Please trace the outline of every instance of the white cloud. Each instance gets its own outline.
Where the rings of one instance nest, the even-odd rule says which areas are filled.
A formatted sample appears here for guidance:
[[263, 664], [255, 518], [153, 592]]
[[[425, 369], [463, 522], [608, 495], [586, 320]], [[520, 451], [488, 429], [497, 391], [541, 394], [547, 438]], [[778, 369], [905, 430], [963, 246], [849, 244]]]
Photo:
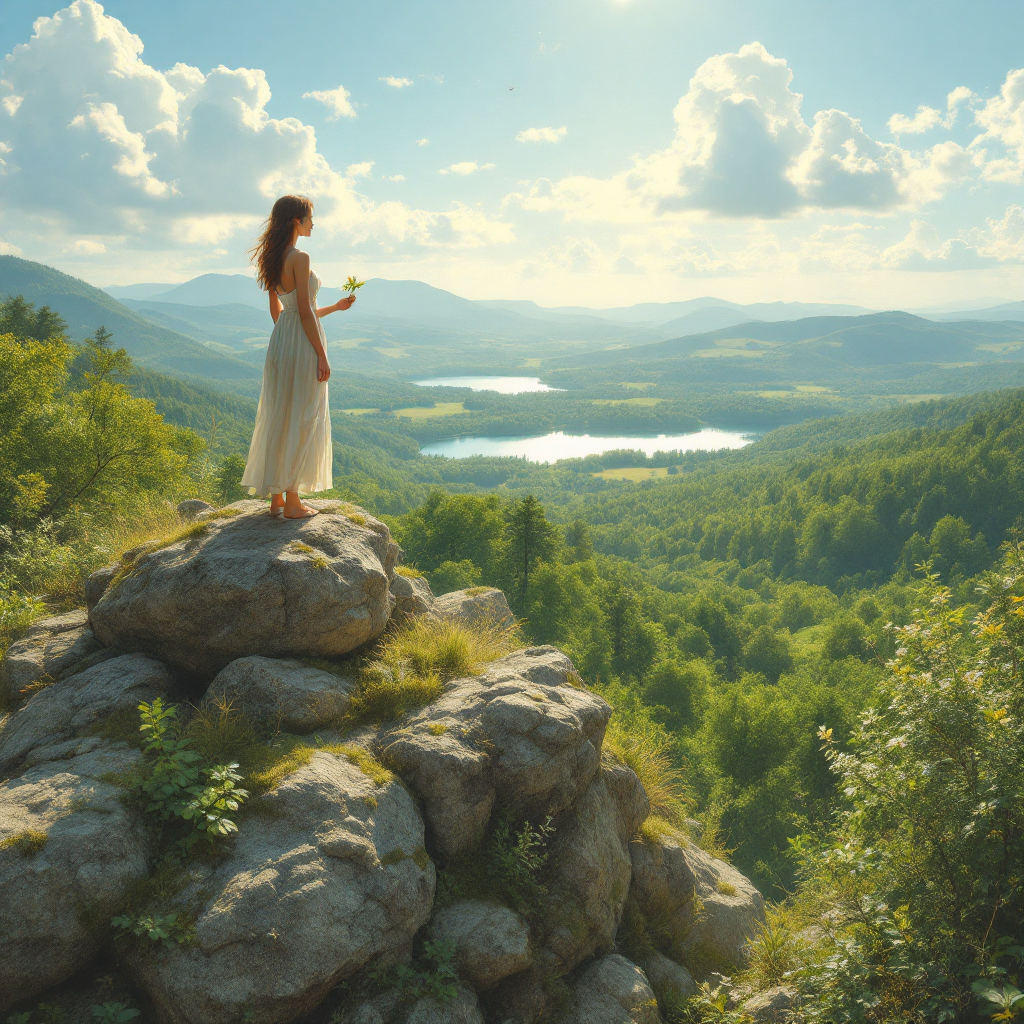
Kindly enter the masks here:
[[949, 130], [956, 121], [960, 105], [975, 98], [974, 94], [968, 87], [958, 87], [947, 95], [947, 104], [945, 116], [936, 108], [920, 105], [912, 118], [898, 113], [889, 118], [888, 127], [893, 135], [898, 137], [907, 134], [920, 134], [939, 127]]
[[882, 266], [910, 270], [967, 270], [1000, 265], [1024, 263], [1024, 208], [1015, 204], [1007, 208], [1001, 219], [988, 218], [985, 227], [962, 232], [957, 237], [943, 240], [932, 225], [920, 220], [913, 221], [906, 237], [880, 254]]
[[88, 239], [79, 239], [70, 247], [68, 251], [77, 255], [91, 256], [103, 254], [108, 251], [107, 246], [100, 242]]
[[426, 146], [430, 144], [429, 138], [421, 138], [416, 141], [417, 146], [422, 147]]
[[868, 137], [857, 119], [839, 110], [819, 111], [809, 127], [801, 113], [802, 96], [791, 89], [792, 73], [784, 60], [771, 55], [760, 43], [750, 43], [736, 52], [711, 57], [698, 69], [675, 109], [676, 134], [669, 148], [635, 159], [632, 167], [607, 180], [576, 176], [556, 182], [538, 180], [526, 194], [515, 197], [529, 210], [561, 212], [569, 219], [631, 224], [675, 213], [701, 213], [719, 217], [781, 218], [808, 209], [852, 209], [885, 212], [936, 198], [971, 170], [971, 155], [951, 141], [919, 154]]
[[[1024, 69], [1009, 72], [998, 96], [991, 98], [975, 111], [975, 123], [984, 130], [971, 144], [983, 162], [983, 174], [989, 180], [1017, 184], [1024, 182]], [[1004, 149], [1006, 155], [987, 161], [986, 143], [996, 143]]]
[[384, 181], [396, 182], [404, 182], [406, 179], [404, 175], [401, 174], [389, 175], [382, 176]]
[[294, 117], [271, 118], [265, 109], [272, 93], [263, 70], [218, 66], [208, 73], [180, 63], [164, 73], [144, 63], [142, 41], [93, 0], [76, 0], [67, 8], [36, 22], [34, 36], [14, 49], [1, 65], [6, 97], [20, 100], [0, 108], [0, 221], [22, 246], [32, 237], [61, 252], [73, 237], [86, 237], [120, 254], [135, 248], [179, 250], [181, 246], [220, 246], [240, 232], [252, 235], [276, 196], [297, 191], [315, 199], [319, 230], [342, 236], [348, 244], [391, 250], [395, 245], [477, 247], [511, 239], [511, 225], [459, 207], [444, 211], [415, 210], [397, 202], [376, 204], [354, 191], [352, 177], [361, 165], [352, 165], [349, 178], [334, 170], [318, 149], [315, 130]]
[[349, 178], [370, 177], [375, 162], [371, 160], [349, 165], [346, 169], [346, 176]]
[[303, 94], [303, 99], [312, 99], [325, 105], [331, 111], [328, 120], [336, 120], [342, 117], [356, 118], [357, 113], [350, 101], [350, 92], [341, 85], [332, 90], [320, 91], [310, 91]]
[[556, 143], [564, 139], [568, 131], [566, 125], [558, 128], [551, 127], [535, 128], [530, 128], [519, 132], [516, 137], [516, 141], [523, 142], [545, 142]]
[[398, 89], [414, 86], [414, 81], [408, 78], [391, 76], [383, 76], [378, 79], [384, 82], [391, 87]]
[[496, 165], [492, 163], [479, 164], [475, 161], [462, 161], [451, 165], [446, 168], [440, 169], [438, 173], [443, 175], [452, 174], [464, 176], [470, 175], [478, 171], [493, 169]]

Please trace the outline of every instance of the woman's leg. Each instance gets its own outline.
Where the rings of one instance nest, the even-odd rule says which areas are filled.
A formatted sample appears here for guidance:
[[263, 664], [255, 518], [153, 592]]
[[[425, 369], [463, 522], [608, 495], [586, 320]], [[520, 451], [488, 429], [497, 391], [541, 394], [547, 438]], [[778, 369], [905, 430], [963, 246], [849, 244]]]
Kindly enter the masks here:
[[318, 514], [316, 510], [309, 507], [301, 502], [298, 491], [287, 491], [285, 495], [284, 512], [284, 517], [290, 519], [307, 518], [312, 516]]
[[283, 509], [285, 503], [283, 493], [276, 493], [271, 495], [270, 515], [274, 515]]

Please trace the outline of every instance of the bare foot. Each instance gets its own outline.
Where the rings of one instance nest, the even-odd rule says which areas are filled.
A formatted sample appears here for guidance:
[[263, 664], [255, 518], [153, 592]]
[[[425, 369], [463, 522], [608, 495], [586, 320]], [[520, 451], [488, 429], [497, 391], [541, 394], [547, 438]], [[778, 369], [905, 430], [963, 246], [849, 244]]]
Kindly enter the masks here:
[[312, 508], [304, 504], [299, 504], [297, 508], [286, 506], [282, 516], [286, 519], [298, 519], [311, 518], [319, 514], [318, 510]]

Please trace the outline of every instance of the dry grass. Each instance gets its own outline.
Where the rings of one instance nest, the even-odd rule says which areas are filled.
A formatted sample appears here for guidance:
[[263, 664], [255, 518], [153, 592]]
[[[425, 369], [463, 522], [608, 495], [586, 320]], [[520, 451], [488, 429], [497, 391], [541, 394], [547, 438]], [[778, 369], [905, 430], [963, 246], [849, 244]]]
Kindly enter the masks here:
[[403, 565], [396, 566], [394, 571], [398, 575], [409, 578], [422, 578], [424, 574], [411, 566]]
[[341, 744], [325, 745], [320, 749], [338, 756], [343, 756], [378, 786], [382, 786], [392, 781], [394, 777], [372, 754], [363, 748], [353, 745]]
[[642, 728], [642, 723], [634, 723], [628, 732], [613, 715], [606, 734], [604, 749], [607, 754], [633, 770], [642, 782], [650, 803], [652, 816], [683, 835], [690, 802], [682, 773], [674, 764], [668, 738], [658, 730]]
[[757, 934], [751, 941], [749, 947], [749, 963], [746, 975], [753, 981], [758, 989], [768, 988], [785, 983], [791, 974], [800, 967], [807, 944], [800, 939], [797, 934], [801, 929], [798, 922], [790, 920], [790, 913], [785, 907], [769, 905], [766, 909], [766, 922], [758, 926]]
[[48, 837], [46, 833], [38, 830], [27, 829], [16, 833], [0, 841], [0, 851], [11, 849], [17, 850], [25, 857], [29, 857], [41, 852], [47, 843]]

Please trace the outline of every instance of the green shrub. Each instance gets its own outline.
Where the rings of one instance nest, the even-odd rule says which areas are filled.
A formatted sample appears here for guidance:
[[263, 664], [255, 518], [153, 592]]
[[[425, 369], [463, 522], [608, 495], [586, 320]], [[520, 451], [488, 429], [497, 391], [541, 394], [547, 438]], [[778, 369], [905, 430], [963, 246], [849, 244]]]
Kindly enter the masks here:
[[93, 1017], [101, 1024], [124, 1024], [140, 1015], [140, 1011], [119, 1002], [108, 1002], [101, 1005], [94, 1005], [91, 1012]]
[[989, 606], [965, 629], [963, 608], [953, 607], [950, 591], [929, 575], [921, 591], [925, 604], [912, 623], [896, 630], [898, 648], [875, 709], [865, 713], [847, 751], [836, 742], [830, 728], [822, 726], [820, 736], [846, 799], [832, 834], [825, 841], [802, 840], [798, 847], [805, 877], [800, 897], [814, 915], [829, 922], [827, 941], [808, 974], [815, 997], [808, 1012], [817, 1020], [833, 1022], [869, 1020], [967, 1020], [977, 1011], [1007, 1021], [1020, 1012], [1016, 991], [1022, 982], [1020, 937], [1024, 932], [1024, 687], [1020, 676], [1024, 642], [1024, 553], [1016, 546], [1007, 551], [1002, 565], [981, 587]]

